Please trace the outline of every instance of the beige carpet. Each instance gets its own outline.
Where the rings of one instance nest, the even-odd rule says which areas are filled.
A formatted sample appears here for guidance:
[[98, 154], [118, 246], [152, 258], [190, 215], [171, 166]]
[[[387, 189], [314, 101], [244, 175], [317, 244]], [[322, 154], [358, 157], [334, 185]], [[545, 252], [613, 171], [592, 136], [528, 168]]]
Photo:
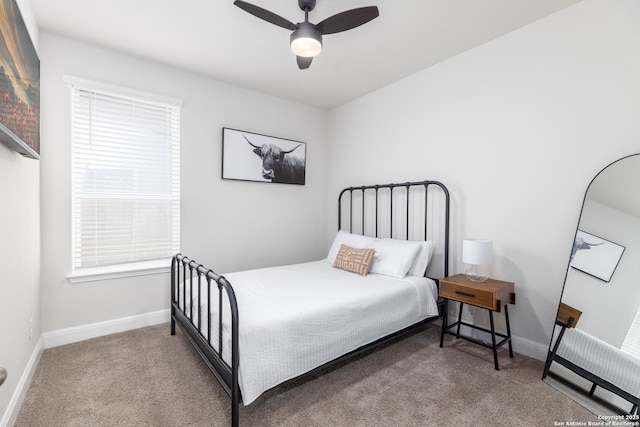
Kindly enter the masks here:
[[[297, 426], [553, 426], [555, 421], [597, 421], [596, 417], [541, 380], [542, 362], [516, 354], [515, 360], [509, 359], [507, 351], [500, 352], [500, 371], [494, 371], [491, 351], [448, 335], [444, 349], [439, 349], [439, 327], [432, 326], [306, 381], [296, 381], [267, 392], [258, 400], [240, 411], [241, 427]], [[45, 350], [17, 419], [15, 427], [34, 426], [229, 426], [229, 399], [183, 335], [170, 336], [169, 324], [164, 324]]]

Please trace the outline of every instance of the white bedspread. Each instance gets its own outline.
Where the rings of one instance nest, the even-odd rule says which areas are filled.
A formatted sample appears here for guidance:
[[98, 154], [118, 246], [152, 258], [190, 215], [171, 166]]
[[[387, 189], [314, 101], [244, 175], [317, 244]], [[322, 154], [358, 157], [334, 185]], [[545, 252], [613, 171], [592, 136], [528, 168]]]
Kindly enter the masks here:
[[[224, 275], [234, 288], [239, 308], [239, 350], [240, 356], [239, 383], [244, 405], [248, 405], [265, 391], [289, 379], [294, 378], [342, 355], [426, 318], [437, 315], [437, 288], [434, 281], [427, 278], [411, 276], [401, 279], [374, 274], [364, 277], [334, 268], [324, 260], [315, 262], [232, 273]], [[230, 361], [229, 321], [223, 320], [223, 358]], [[214, 348], [218, 348], [217, 314], [212, 314], [212, 343]], [[202, 325], [207, 325], [207, 314], [205, 309], [202, 313]], [[228, 313], [226, 304], [223, 310], [225, 320]], [[206, 301], [206, 291], [202, 291], [202, 301]], [[212, 302], [212, 307], [217, 308], [217, 303]], [[197, 314], [193, 322], [197, 324]]]

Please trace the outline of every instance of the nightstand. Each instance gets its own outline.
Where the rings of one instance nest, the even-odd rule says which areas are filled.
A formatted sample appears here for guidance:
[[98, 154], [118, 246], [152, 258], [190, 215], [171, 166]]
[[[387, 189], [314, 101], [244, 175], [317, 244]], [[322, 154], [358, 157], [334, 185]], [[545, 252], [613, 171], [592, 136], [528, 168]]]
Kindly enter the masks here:
[[[515, 304], [514, 283], [497, 280], [490, 278], [483, 282], [470, 281], [463, 273], [452, 276], [446, 277], [439, 280], [439, 296], [445, 298], [440, 343], [440, 347], [443, 348], [444, 336], [447, 333], [493, 350], [495, 370], [499, 370], [497, 349], [508, 343], [510, 357], [513, 358], [513, 354], [507, 303]], [[489, 310], [490, 330], [461, 320], [463, 303]], [[491, 334], [491, 345], [469, 336], [461, 335], [460, 330], [461, 325], [486, 332]], [[506, 327], [506, 334], [495, 332], [493, 312], [501, 312], [503, 306], [504, 308]], [[448, 326], [448, 300], [459, 302], [458, 320], [452, 324]], [[450, 330], [456, 328], [455, 333]], [[502, 340], [497, 341], [498, 337]]]
[[[549, 351], [546, 360], [542, 378], [545, 379], [549, 372], [550, 367], [556, 355], [559, 345], [567, 328], [571, 328], [576, 326], [579, 319], [580, 319], [582, 312], [568, 305], [561, 302], [559, 306], [558, 312], [555, 324], [560, 326], [560, 331], [557, 336], [552, 350]], [[595, 390], [595, 382], [590, 393], [591, 396]]]

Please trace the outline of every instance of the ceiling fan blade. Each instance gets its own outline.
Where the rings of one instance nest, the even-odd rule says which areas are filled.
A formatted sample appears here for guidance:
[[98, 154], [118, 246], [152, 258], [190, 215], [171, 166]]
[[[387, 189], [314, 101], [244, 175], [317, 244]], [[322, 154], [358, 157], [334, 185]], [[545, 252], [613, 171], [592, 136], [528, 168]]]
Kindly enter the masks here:
[[297, 62], [299, 69], [306, 69], [310, 66], [313, 59], [313, 57], [305, 57], [297, 56]]
[[292, 31], [297, 29], [299, 27], [297, 25], [278, 15], [274, 13], [267, 10], [244, 1], [239, 0], [235, 0], [234, 5], [255, 16], [268, 22], [281, 27]]
[[368, 22], [379, 16], [379, 12], [377, 6], [370, 6], [350, 10], [336, 14], [322, 21], [316, 25], [316, 29], [323, 35], [336, 33], [352, 29]]

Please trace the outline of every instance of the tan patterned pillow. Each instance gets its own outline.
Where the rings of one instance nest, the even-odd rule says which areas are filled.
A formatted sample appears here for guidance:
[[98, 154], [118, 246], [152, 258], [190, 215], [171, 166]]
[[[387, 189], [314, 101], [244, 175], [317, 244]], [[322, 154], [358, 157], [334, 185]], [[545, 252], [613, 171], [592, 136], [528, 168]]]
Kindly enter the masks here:
[[367, 276], [373, 262], [375, 251], [374, 249], [363, 249], [353, 248], [346, 245], [342, 244], [339, 250], [333, 265], [333, 267], [356, 273], [363, 276]]

